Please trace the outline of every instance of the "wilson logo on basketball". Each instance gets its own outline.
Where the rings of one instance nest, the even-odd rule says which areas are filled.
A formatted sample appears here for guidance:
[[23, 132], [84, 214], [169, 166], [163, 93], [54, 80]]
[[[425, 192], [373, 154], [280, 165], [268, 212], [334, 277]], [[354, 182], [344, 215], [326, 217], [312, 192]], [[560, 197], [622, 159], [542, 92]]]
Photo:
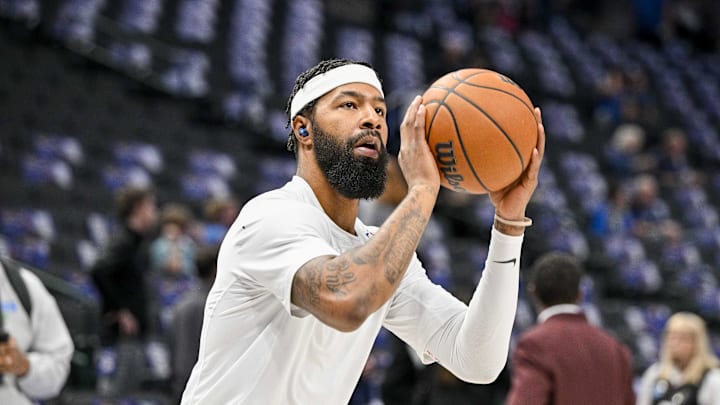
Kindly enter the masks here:
[[515, 86], [519, 88], [519, 87], [514, 81], [507, 77], [503, 75], [498, 74], [498, 78], [502, 81]]
[[457, 191], [466, 191], [461, 185], [464, 180], [462, 175], [457, 173], [456, 162], [452, 141], [447, 142], [439, 142], [435, 144], [435, 153], [438, 166], [447, 181], [452, 188]]

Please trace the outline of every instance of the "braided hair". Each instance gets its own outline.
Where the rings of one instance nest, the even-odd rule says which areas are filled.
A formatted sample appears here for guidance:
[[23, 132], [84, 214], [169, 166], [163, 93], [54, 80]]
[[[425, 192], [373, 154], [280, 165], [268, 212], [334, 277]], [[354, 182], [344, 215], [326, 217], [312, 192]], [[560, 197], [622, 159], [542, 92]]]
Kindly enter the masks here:
[[[287, 102], [285, 112], [288, 116], [288, 120], [286, 128], [290, 128], [287, 144], [287, 150], [292, 152], [297, 153], [297, 146], [295, 137], [292, 128], [292, 119], [295, 117], [290, 117], [290, 110], [292, 101], [300, 89], [302, 89], [308, 81], [314, 77], [327, 72], [338, 67], [351, 64], [358, 64], [373, 68], [369, 63], [347, 59], [329, 59], [322, 61], [313, 67], [300, 74], [296, 80], [291, 94]], [[314, 110], [317, 99], [315, 99], [306, 104], [297, 114], [309, 118], [313, 118]], [[382, 81], [376, 71], [377, 78]]]

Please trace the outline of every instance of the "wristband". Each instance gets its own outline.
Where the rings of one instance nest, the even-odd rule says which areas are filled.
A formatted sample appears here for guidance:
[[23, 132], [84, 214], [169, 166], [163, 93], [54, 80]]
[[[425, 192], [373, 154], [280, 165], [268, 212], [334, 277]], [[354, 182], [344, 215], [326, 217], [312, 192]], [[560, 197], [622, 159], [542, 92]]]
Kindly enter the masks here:
[[494, 219], [500, 223], [511, 226], [516, 227], [528, 227], [532, 225], [533, 223], [532, 219], [525, 217], [521, 220], [508, 220], [501, 217], [496, 214], [495, 213], [494, 218]]

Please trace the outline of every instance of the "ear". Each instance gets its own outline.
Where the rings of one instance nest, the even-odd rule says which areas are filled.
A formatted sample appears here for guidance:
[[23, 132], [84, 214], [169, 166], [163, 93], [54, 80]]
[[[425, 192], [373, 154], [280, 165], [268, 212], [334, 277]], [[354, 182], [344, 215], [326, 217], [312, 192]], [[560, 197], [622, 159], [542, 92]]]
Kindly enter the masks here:
[[527, 289], [528, 296], [531, 301], [536, 308], [538, 308], [538, 314], [543, 306], [543, 305], [541, 301], [538, 297], [536, 291], [535, 285], [531, 283], [532, 284], [528, 284]]
[[309, 144], [311, 136], [300, 136], [299, 134], [299, 130], [302, 126], [307, 130], [310, 135], [312, 134], [310, 127], [310, 121], [305, 117], [298, 115], [293, 120], [292, 124], [292, 128], [297, 144]]

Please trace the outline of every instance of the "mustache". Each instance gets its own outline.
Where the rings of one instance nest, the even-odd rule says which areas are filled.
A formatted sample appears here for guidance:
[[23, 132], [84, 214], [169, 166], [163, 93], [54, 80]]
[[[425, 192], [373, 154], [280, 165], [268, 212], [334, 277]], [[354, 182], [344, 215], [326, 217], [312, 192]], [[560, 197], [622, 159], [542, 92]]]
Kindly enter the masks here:
[[373, 129], [366, 129], [364, 130], [363, 130], [359, 133], [353, 136], [349, 139], [348, 144], [353, 145], [360, 139], [368, 135], [374, 136], [375, 137], [379, 140], [381, 145], [384, 147], [384, 142], [382, 142], [382, 139], [380, 131]]

